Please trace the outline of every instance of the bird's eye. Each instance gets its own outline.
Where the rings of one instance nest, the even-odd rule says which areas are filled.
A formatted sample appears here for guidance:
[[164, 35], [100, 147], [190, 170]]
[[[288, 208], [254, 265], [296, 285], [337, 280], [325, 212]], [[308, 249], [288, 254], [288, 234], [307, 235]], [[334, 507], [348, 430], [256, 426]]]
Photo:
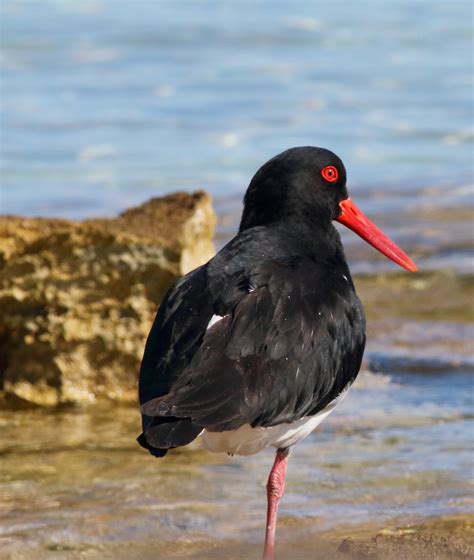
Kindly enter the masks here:
[[334, 166], [328, 166], [324, 168], [323, 168], [321, 172], [322, 177], [327, 181], [331, 183], [333, 183], [337, 181], [339, 176], [338, 169]]

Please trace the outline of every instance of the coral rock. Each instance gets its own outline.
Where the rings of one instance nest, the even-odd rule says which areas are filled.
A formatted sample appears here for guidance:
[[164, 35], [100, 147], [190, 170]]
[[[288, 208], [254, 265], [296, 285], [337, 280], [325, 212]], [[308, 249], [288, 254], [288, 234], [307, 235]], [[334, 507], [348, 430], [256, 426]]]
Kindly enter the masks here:
[[99, 398], [122, 400], [135, 399], [139, 365], [146, 337], [158, 305], [167, 289], [178, 277], [206, 261], [214, 254], [212, 241], [216, 220], [209, 195], [201, 191], [192, 194], [179, 193], [151, 200], [139, 207], [128, 210], [114, 219], [100, 219], [81, 222], [40, 218], [0, 217], [0, 393], [8, 403], [24, 402], [47, 406], [69, 403], [81, 404], [93, 402]]

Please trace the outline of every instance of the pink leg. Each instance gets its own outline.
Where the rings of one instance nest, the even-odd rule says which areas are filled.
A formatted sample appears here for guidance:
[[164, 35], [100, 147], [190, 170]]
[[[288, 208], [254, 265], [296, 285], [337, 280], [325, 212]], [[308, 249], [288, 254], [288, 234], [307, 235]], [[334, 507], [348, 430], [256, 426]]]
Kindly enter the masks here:
[[280, 500], [284, 494], [285, 482], [285, 478], [289, 457], [289, 449], [278, 449], [276, 455], [274, 463], [268, 479], [267, 488], [267, 520], [264, 551], [263, 560], [274, 560], [275, 534], [278, 508]]

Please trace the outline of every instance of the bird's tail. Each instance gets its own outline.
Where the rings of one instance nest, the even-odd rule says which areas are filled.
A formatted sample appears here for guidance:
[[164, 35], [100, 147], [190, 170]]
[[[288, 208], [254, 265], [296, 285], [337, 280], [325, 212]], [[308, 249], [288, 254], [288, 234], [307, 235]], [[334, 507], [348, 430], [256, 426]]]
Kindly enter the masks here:
[[202, 427], [194, 425], [190, 419], [167, 418], [165, 419], [157, 418], [154, 425], [146, 429], [137, 439], [138, 443], [156, 457], [163, 457], [169, 449], [186, 445], [190, 443], [199, 436], [202, 431]]

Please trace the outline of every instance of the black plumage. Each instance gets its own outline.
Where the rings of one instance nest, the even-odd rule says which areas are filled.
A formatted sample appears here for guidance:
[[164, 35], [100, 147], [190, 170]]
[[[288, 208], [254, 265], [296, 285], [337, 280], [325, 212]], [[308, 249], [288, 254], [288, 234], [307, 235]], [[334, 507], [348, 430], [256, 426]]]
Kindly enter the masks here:
[[[237, 236], [205, 265], [188, 274], [172, 287], [162, 302], [147, 342], [140, 375], [140, 402], [142, 406], [143, 432], [138, 441], [154, 455], [163, 456], [168, 449], [189, 443], [204, 430], [219, 432], [236, 429], [246, 424], [255, 427], [269, 427], [311, 416], [327, 407], [358, 375], [365, 342], [365, 320], [362, 306], [355, 292], [339, 235], [331, 222], [338, 217], [340, 201], [347, 198], [345, 171], [342, 162], [331, 151], [307, 147], [289, 150], [271, 160], [258, 171], [247, 190], [241, 225]], [[338, 181], [328, 183], [321, 176], [321, 169], [335, 165], [339, 171]], [[223, 318], [208, 328], [214, 314]]]

